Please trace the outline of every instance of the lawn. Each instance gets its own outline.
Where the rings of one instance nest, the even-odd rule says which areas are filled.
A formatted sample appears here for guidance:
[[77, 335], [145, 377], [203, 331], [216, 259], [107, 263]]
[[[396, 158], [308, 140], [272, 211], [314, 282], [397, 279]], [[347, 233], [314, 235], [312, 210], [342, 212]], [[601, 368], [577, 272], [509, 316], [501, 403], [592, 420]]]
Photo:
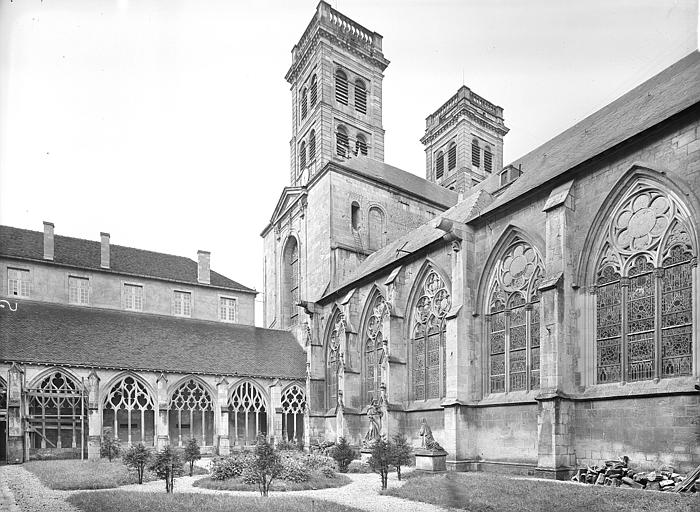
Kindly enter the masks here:
[[71, 495], [67, 500], [83, 512], [121, 512], [125, 510], [132, 512], [190, 512], [194, 510], [198, 512], [219, 512], [239, 510], [250, 512], [358, 512], [360, 510], [331, 502], [302, 497], [272, 496], [266, 498], [251, 496], [225, 496], [205, 494], [192, 494], [178, 493], [172, 494], [117, 491], [101, 491], [99, 492], [79, 493]]
[[[270, 491], [290, 491], [311, 490], [340, 487], [351, 483], [351, 479], [344, 475], [336, 474], [335, 478], [327, 478], [320, 474], [313, 473], [309, 481], [298, 483], [279, 480], [273, 481]], [[204, 478], [194, 482], [194, 486], [218, 490], [241, 491], [258, 491], [257, 485], [253, 484], [246, 484], [235, 478], [224, 480], [214, 480], [210, 478]]]
[[[23, 467], [37, 476], [46, 487], [58, 490], [78, 490], [107, 489], [129, 484], [138, 483], [136, 471], [131, 471], [118, 459], [110, 463], [106, 460], [90, 461], [82, 461], [74, 459], [69, 460], [56, 460], [32, 461], [25, 463]], [[144, 481], [150, 481], [157, 478], [147, 470], [144, 475]], [[195, 467], [195, 474], [207, 473], [204, 469]]]
[[451, 473], [435, 475], [414, 473], [406, 476], [404, 486], [383, 492], [388, 495], [471, 512], [509, 512], [516, 510], [523, 512], [557, 511], [578, 512], [643, 512], [691, 512], [700, 510], [700, 496], [672, 494], [649, 491], [597, 486], [587, 486], [565, 482], [552, 482], [529, 479], [516, 479], [488, 473]]

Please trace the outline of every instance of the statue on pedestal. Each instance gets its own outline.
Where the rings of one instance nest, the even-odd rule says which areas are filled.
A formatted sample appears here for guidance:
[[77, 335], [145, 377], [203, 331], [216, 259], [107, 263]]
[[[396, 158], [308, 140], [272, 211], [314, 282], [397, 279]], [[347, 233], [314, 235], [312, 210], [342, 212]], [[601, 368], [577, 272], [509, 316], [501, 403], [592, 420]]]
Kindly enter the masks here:
[[443, 452], [445, 451], [435, 439], [434, 439], [431, 428], [429, 426], [426, 419], [422, 417], [421, 423], [421, 427], [419, 433], [420, 438], [421, 436], [421, 449], [436, 452]]

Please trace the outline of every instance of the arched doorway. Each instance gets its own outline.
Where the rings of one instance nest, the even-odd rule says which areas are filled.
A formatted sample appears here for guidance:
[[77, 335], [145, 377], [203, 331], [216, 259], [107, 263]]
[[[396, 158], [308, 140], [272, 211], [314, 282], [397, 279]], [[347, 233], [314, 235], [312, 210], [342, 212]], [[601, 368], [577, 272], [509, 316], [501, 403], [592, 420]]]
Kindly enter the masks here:
[[229, 401], [229, 436], [232, 445], [244, 446], [254, 444], [258, 435], [267, 436], [267, 403], [261, 391], [250, 382], [246, 381], [238, 385], [231, 394]]
[[154, 446], [155, 420], [154, 401], [145, 384], [130, 375], [124, 375], [113, 384], [105, 398], [103, 412], [103, 429], [109, 428], [113, 433], [123, 443], [129, 444], [141, 442], [148, 446]]
[[305, 395], [304, 390], [299, 386], [295, 384], [286, 389], [282, 396], [282, 424], [283, 438], [287, 441], [297, 442], [304, 437], [304, 423]]
[[170, 441], [172, 445], [183, 446], [187, 439], [195, 438], [200, 446], [212, 446], [214, 433], [214, 413], [213, 402], [210, 394], [205, 388], [202, 383], [197, 380], [190, 378], [181, 384], [171, 395], [169, 410], [169, 429]]

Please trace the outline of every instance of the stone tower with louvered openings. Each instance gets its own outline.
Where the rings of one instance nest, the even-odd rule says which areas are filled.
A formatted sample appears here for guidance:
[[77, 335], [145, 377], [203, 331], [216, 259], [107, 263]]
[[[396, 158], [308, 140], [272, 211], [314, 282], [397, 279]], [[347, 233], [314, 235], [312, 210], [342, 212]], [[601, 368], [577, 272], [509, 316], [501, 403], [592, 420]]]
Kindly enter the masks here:
[[292, 137], [290, 143], [290, 186], [304, 186], [329, 160], [343, 160], [357, 154], [384, 161], [384, 130], [382, 126], [382, 86], [383, 72], [390, 62], [382, 54], [382, 36], [364, 27], [332, 8], [328, 3], [321, 1], [317, 7], [316, 12], [299, 41], [292, 49], [292, 64], [285, 78], [291, 84], [292, 100]]
[[493, 104], [472, 91], [467, 86], [461, 86], [457, 93], [437, 110], [426, 118], [426, 131], [421, 140], [425, 147], [426, 159], [426, 179], [451, 190], [465, 191], [494, 173], [500, 172], [503, 166], [503, 138], [509, 130], [504, 124], [502, 108]]

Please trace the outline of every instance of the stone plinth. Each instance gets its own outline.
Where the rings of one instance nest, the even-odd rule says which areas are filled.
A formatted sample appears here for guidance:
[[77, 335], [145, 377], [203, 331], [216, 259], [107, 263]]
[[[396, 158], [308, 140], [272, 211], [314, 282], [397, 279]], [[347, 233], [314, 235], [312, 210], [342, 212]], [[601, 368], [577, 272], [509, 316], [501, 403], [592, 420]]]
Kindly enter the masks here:
[[446, 458], [447, 452], [443, 451], [419, 450], [415, 452], [416, 458], [416, 470], [428, 472], [439, 472], [446, 471]]
[[361, 448], [360, 455], [361, 455], [360, 459], [362, 463], [368, 463], [372, 455], [372, 453], [370, 449], [363, 448], [362, 450]]

